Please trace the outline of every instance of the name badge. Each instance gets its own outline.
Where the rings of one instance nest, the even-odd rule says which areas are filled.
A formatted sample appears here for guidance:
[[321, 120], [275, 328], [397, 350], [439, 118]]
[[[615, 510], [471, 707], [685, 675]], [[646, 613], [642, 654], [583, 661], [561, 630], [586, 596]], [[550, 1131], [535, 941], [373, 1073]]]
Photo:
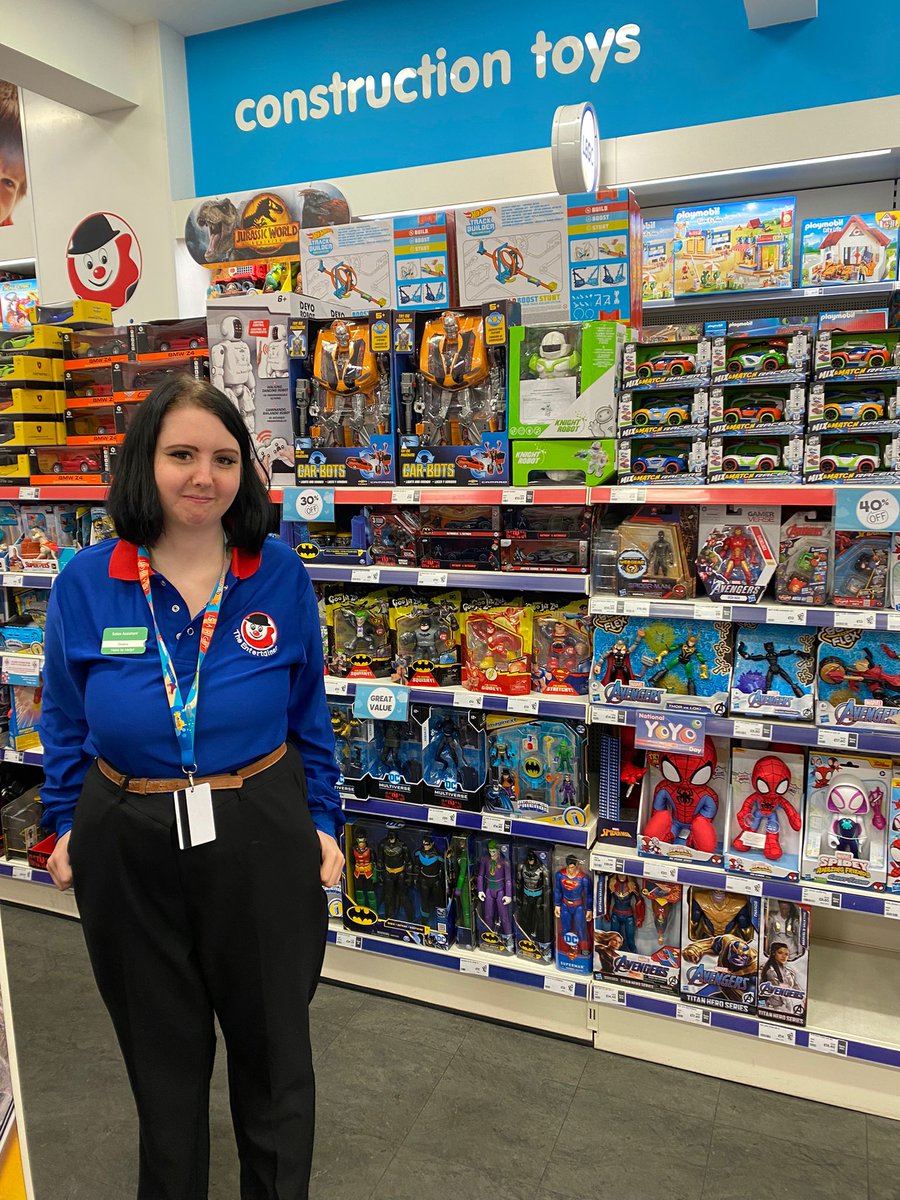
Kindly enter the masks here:
[[105, 627], [102, 634], [101, 655], [122, 655], [141, 654], [145, 653], [148, 631], [148, 627]]
[[174, 792], [174, 798], [176, 825], [179, 848], [183, 850], [192, 848], [215, 840], [216, 835], [211, 788], [208, 784], [200, 784]]

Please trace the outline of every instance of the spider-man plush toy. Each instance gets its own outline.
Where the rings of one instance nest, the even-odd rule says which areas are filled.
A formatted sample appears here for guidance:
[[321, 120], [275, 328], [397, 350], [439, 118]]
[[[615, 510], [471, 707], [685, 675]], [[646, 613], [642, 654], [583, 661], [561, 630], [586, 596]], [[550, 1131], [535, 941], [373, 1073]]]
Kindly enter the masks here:
[[660, 770], [663, 777], [654, 790], [651, 815], [643, 831], [644, 836], [667, 844], [683, 840], [687, 846], [706, 853], [714, 853], [717, 848], [717, 834], [713, 824], [718, 809], [719, 797], [710, 784], [717, 768], [717, 757], [714, 743], [709, 739], [705, 739], [703, 756], [665, 753], [660, 756]]

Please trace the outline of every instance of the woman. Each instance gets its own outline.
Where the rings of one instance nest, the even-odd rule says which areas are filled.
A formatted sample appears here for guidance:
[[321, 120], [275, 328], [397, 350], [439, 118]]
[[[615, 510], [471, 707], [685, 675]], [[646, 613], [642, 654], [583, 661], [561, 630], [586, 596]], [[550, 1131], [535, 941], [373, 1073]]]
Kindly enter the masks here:
[[[790, 949], [785, 942], [775, 942], [770, 946], [769, 955], [762, 969], [761, 978], [764, 983], [768, 983], [777, 989], [781, 988], [801, 992], [796, 973], [788, 964]], [[776, 991], [766, 994], [765, 1006], [770, 1009], [783, 1009], [789, 1007], [788, 998]]]
[[321, 970], [328, 914], [323, 886], [338, 882], [343, 859], [335, 837], [340, 812], [316, 601], [301, 561], [282, 543], [267, 537], [273, 515], [246, 427], [234, 406], [211, 385], [179, 375], [157, 388], [140, 406], [128, 431], [107, 505], [120, 537], [85, 549], [66, 567], [52, 590], [46, 625], [42, 735], [46, 781], [41, 798], [59, 839], [47, 866], [58, 888], [74, 886], [95, 978], [113, 1021], [134, 1094], [140, 1126], [139, 1200], [202, 1200], [207, 1194], [209, 1081], [215, 1052], [214, 1013], [225, 1035], [232, 1112], [241, 1164], [241, 1200], [303, 1200], [307, 1197], [314, 1128], [314, 1085], [306, 1012]]

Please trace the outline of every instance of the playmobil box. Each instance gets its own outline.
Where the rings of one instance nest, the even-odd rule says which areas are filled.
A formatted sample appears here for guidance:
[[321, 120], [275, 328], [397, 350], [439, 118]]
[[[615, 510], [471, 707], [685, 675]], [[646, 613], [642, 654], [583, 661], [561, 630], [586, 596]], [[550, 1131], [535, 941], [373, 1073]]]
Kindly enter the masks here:
[[359, 320], [291, 318], [289, 345], [291, 393], [295, 403], [295, 442], [297, 483], [304, 485], [390, 486], [396, 482], [395, 407], [391, 357], [392, 323], [390, 311], [374, 311]]
[[817, 322], [817, 331], [833, 330], [850, 331], [875, 331], [884, 330], [890, 327], [890, 310], [885, 308], [839, 310], [820, 313]]
[[795, 197], [775, 197], [676, 209], [674, 216], [674, 297], [789, 288], [792, 283]]
[[674, 221], [670, 218], [650, 218], [643, 215], [642, 242], [642, 297], [644, 302], [671, 299], [673, 295], [674, 271]]
[[678, 994], [681, 954], [681, 915], [682, 885], [622, 874], [597, 874], [594, 912], [594, 976], [608, 982], [669, 995]]
[[891, 794], [893, 771], [892, 759], [830, 753], [810, 753], [808, 763], [805, 829], [801, 867], [802, 878], [817, 882], [882, 891], [886, 885], [887, 817]]
[[759, 963], [761, 913], [759, 899], [753, 896], [735, 895], [714, 889], [692, 886], [686, 889], [682, 919], [681, 997], [683, 1001], [711, 1008], [746, 1014], [756, 1014]]
[[616, 466], [616, 442], [613, 438], [599, 439], [520, 439], [511, 443], [512, 470], [512, 483], [516, 486], [557, 486], [561, 485], [598, 486], [609, 481], [614, 477]]
[[685, 717], [679, 734], [668, 738], [669, 744], [679, 748], [650, 750], [646, 754], [646, 769], [642, 781], [637, 831], [637, 850], [641, 857], [670, 859], [682, 862], [703, 862], [718, 866], [722, 864], [726, 848], [726, 813], [731, 745], [728, 739], [697, 735]]
[[898, 229], [900, 225], [900, 210], [843, 215], [805, 220], [801, 225], [800, 270], [800, 283], [802, 287], [892, 281], [897, 278], [898, 254]]
[[627, 333], [625, 325], [614, 321], [544, 324], [510, 328], [509, 340], [509, 431], [512, 438], [574, 438], [615, 436], [616, 384], [620, 357]]
[[802, 816], [804, 800], [804, 755], [792, 752], [773, 752], [771, 748], [757, 749], [736, 746], [732, 749], [730, 785], [727, 804], [725, 870], [765, 878], [798, 880], [802, 842]]
[[738, 625], [735, 636], [735, 655], [731, 692], [730, 711], [732, 715], [751, 716], [769, 716], [784, 720], [813, 721], [816, 647], [815, 631], [799, 631], [796, 626], [753, 624]]
[[892, 631], [878, 631], [856, 628], [832, 627], [820, 630], [818, 656], [816, 721], [818, 725], [850, 729], [895, 730], [900, 724], [900, 634]]
[[760, 1018], [772, 1022], [798, 1026], [805, 1026], [808, 1006], [811, 909], [806, 905], [770, 898], [763, 901], [763, 920], [758, 989], [758, 1010]]

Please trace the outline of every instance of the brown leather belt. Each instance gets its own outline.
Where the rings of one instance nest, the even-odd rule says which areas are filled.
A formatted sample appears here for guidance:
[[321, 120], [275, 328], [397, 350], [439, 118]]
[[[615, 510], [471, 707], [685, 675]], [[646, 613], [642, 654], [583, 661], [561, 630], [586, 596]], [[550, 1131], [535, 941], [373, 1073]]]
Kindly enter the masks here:
[[[256, 761], [229, 774], [195, 777], [194, 785], [208, 784], [212, 790], [240, 789], [245, 780], [264, 771], [283, 757], [287, 749], [286, 744], [281, 744], [278, 748]], [[116, 770], [102, 759], [97, 759], [97, 765], [103, 775], [118, 786], [125, 786], [127, 791], [142, 794], [169, 793], [183, 789], [187, 784], [187, 777], [173, 779], [130, 778]]]

